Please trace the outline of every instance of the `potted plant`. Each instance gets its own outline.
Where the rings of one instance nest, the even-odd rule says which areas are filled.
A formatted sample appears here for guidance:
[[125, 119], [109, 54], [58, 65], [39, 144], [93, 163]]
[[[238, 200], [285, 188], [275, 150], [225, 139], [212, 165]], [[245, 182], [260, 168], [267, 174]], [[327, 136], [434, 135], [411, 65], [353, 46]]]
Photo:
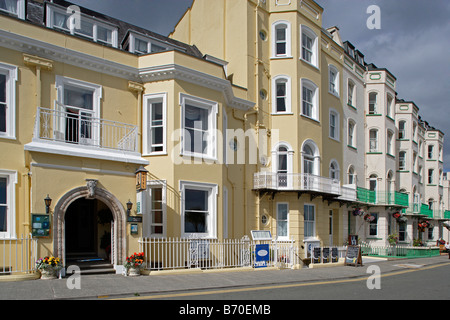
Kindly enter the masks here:
[[56, 279], [57, 277], [57, 272], [62, 268], [62, 264], [61, 260], [57, 257], [50, 256], [45, 256], [44, 258], [40, 258], [36, 263], [36, 268], [40, 271], [41, 275], [41, 279], [47, 280], [52, 279]]
[[144, 260], [144, 253], [142, 252], [140, 253], [135, 253], [132, 255], [128, 257], [126, 257], [126, 261], [124, 263], [124, 267], [126, 268], [128, 276], [139, 276], [140, 274], [140, 268], [142, 267]]
[[398, 234], [394, 233], [395, 234], [390, 234], [388, 237], [388, 241], [391, 246], [394, 246], [398, 244], [398, 240], [399, 240]]

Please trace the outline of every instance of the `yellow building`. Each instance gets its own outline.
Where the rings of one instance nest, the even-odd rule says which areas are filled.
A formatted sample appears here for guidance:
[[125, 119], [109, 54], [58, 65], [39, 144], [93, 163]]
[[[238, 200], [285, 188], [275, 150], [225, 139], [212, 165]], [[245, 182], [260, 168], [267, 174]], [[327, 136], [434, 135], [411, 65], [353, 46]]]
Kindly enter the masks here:
[[[0, 142], [1, 239], [17, 240], [31, 233], [38, 239], [36, 257], [51, 255], [60, 256], [65, 262], [82, 257], [109, 257], [118, 272], [126, 256], [139, 250], [139, 237], [201, 237], [216, 238], [243, 237], [247, 228], [246, 216], [242, 215], [244, 182], [242, 178], [243, 165], [225, 166], [222, 129], [245, 127], [245, 113], [253, 108], [254, 103], [247, 99], [247, 90], [231, 84], [226, 78], [223, 61], [202, 54], [197, 48], [153, 33], [83, 8], [71, 7], [64, 1], [18, 1], [0, 11], [0, 82], [2, 86]], [[2, 261], [3, 270], [17, 270], [12, 260]], [[142, 186], [136, 181], [140, 172], [149, 172]], [[2, 244], [2, 255], [14, 250]], [[53, 200], [47, 209], [45, 199]]]
[[215, 0], [213, 6], [209, 0], [195, 0], [172, 32], [171, 37], [198, 47], [202, 51], [228, 62], [227, 67], [228, 77], [233, 84], [248, 88], [247, 98], [256, 102], [256, 113], [248, 117], [249, 127], [256, 128], [259, 154], [258, 163], [253, 166], [246, 176], [246, 204], [247, 215], [254, 218], [249, 225], [250, 230], [270, 230], [274, 238], [281, 240], [294, 239], [298, 246], [320, 245], [327, 246], [340, 244], [344, 241], [342, 213], [342, 205], [347, 202], [341, 182], [343, 169], [342, 140], [342, 82], [343, 48], [337, 27], [325, 31], [322, 27], [322, 8], [313, 1], [269, 1], [247, 0], [237, 1]]

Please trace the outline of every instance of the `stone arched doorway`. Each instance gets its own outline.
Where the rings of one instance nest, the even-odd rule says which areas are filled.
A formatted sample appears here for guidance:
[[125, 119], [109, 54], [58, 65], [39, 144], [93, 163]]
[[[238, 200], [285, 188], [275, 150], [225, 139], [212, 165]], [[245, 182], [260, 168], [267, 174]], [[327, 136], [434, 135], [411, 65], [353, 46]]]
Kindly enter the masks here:
[[89, 180], [87, 186], [79, 187], [71, 190], [61, 197], [54, 208], [53, 223], [53, 231], [54, 255], [61, 257], [66, 261], [65, 234], [65, 215], [70, 205], [78, 199], [96, 199], [104, 203], [110, 210], [114, 221], [112, 251], [111, 258], [113, 265], [121, 265], [125, 259], [126, 245], [126, 213], [123, 206], [116, 197], [107, 190], [96, 187], [96, 180]]

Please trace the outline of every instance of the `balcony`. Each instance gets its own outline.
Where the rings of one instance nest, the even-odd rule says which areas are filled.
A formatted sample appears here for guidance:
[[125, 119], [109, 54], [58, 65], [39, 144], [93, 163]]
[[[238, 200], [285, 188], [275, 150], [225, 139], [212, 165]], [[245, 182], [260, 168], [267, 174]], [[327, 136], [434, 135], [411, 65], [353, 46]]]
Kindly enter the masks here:
[[366, 188], [357, 187], [357, 201], [366, 204], [378, 205], [383, 206], [390, 206], [409, 207], [408, 194], [404, 193], [396, 192], [380, 191], [376, 191], [365, 189]]
[[138, 148], [138, 127], [134, 125], [93, 117], [93, 111], [71, 107], [63, 108], [64, 111], [43, 108], [39, 107], [36, 114], [33, 141], [25, 146], [25, 150], [75, 156], [144, 164], [148, 164], [147, 160], [141, 158]]
[[309, 174], [291, 173], [293, 174], [265, 172], [254, 173], [254, 190], [265, 191], [286, 191], [307, 192], [331, 196], [332, 197], [338, 197], [342, 195], [340, 181], [336, 179], [332, 179], [320, 176]]

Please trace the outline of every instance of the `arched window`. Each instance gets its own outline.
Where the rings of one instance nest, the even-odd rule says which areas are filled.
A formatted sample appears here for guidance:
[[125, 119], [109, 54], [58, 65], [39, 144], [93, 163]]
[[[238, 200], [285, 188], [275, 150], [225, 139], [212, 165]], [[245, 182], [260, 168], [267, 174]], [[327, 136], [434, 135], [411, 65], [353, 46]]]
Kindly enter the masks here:
[[378, 112], [378, 108], [377, 103], [378, 95], [376, 92], [372, 92], [370, 93], [369, 94], [369, 114], [377, 114]]
[[285, 143], [279, 143], [272, 152], [272, 156], [273, 170], [276, 175], [276, 184], [278, 188], [287, 188], [292, 186], [292, 170], [293, 161], [292, 163], [293, 155], [293, 150], [289, 144]]
[[399, 121], [398, 130], [398, 139], [405, 139], [406, 137], [406, 121]]
[[393, 97], [389, 94], [387, 94], [386, 103], [386, 116], [393, 118]]
[[317, 51], [318, 45], [317, 46], [318, 39], [316, 34], [308, 27], [302, 24], [301, 29], [301, 59], [317, 67], [318, 67], [318, 55]]
[[320, 156], [318, 148], [316, 144], [311, 140], [308, 140], [303, 143], [302, 150], [302, 172], [306, 174], [319, 175]]
[[319, 100], [318, 88], [313, 82], [307, 79], [301, 79], [301, 86], [302, 90], [301, 92], [302, 96], [301, 99], [302, 103], [302, 107], [301, 114], [304, 116], [317, 120], [319, 119], [319, 107], [318, 98]]
[[277, 21], [272, 25], [273, 53], [273, 57], [287, 57], [291, 56], [291, 46], [290, 23], [287, 21]]
[[356, 180], [357, 178], [354, 167], [351, 165], [348, 170], [348, 184], [356, 184]]
[[339, 89], [340, 91], [339, 82], [339, 73], [338, 69], [334, 66], [333, 65], [329, 65], [329, 92], [333, 94], [334, 95], [339, 96]]
[[349, 146], [357, 148], [356, 147], [356, 135], [355, 137], [356, 129], [356, 124], [354, 120], [350, 119], [348, 121], [348, 128], [347, 145]]
[[354, 107], [356, 106], [355, 95], [355, 88], [356, 88], [355, 84], [352, 80], [348, 79], [347, 94], [347, 104]]
[[376, 129], [371, 129], [369, 132], [369, 152], [378, 152], [378, 130]]
[[280, 75], [273, 78], [272, 93], [273, 99], [272, 103], [273, 107], [272, 114], [284, 113], [291, 113], [291, 84], [290, 77], [282, 75]]
[[330, 164], [329, 172], [329, 176], [331, 179], [340, 180], [340, 172], [339, 165], [336, 160], [332, 160]]

